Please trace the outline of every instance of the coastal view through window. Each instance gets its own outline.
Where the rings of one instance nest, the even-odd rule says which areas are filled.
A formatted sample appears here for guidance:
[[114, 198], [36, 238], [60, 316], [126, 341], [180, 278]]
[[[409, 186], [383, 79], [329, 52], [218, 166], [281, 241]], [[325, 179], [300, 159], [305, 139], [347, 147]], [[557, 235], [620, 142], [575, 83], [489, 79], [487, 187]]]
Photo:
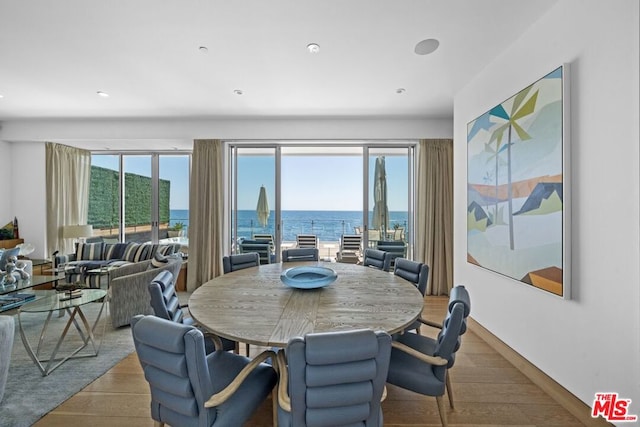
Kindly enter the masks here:
[[[283, 249], [295, 246], [298, 235], [316, 235], [321, 258], [335, 258], [343, 235], [361, 235], [363, 244], [374, 248], [378, 241], [394, 240], [408, 245], [411, 231], [410, 208], [412, 173], [410, 147], [372, 147], [366, 150], [363, 146], [319, 147], [286, 146], [262, 148], [237, 146], [233, 150], [233, 188], [231, 245], [234, 252], [241, 252], [241, 242], [258, 238], [274, 238], [274, 257]], [[268, 207], [267, 212], [261, 215], [259, 203], [261, 189], [265, 193]], [[382, 176], [385, 187], [384, 200], [380, 200], [380, 192], [375, 180], [382, 182], [376, 171]], [[280, 188], [276, 188], [276, 166], [279, 162]], [[376, 168], [376, 164], [385, 166], [383, 172]], [[281, 210], [276, 209], [279, 201]]]

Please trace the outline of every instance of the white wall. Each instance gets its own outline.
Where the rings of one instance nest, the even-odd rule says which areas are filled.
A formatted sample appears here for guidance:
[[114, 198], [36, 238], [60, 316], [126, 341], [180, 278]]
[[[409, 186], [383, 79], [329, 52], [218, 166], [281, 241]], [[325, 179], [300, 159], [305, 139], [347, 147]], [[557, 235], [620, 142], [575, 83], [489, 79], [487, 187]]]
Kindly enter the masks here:
[[0, 222], [12, 220], [16, 215], [19, 221], [21, 237], [36, 247], [33, 258], [51, 256], [45, 253], [46, 218], [45, 163], [44, 140], [77, 146], [88, 143], [96, 149], [103, 150], [106, 145], [118, 149], [167, 149], [171, 146], [190, 149], [194, 138], [249, 139], [404, 139], [427, 138], [453, 138], [452, 121], [447, 119], [428, 120], [424, 119], [381, 119], [343, 118], [299, 119], [257, 119], [177, 120], [19, 120], [3, 122], [0, 131], [0, 159], [11, 159], [14, 173], [0, 167], [0, 178], [7, 178], [1, 182], [9, 182], [11, 206], [0, 203]]
[[[455, 246], [454, 281], [468, 286], [473, 302], [472, 317], [590, 406], [596, 392], [611, 391], [632, 399], [631, 412], [640, 415], [640, 362], [639, 220], [638, 49], [638, 1], [561, 0], [506, 51], [463, 88], [455, 97], [454, 120], [455, 215], [454, 220]], [[562, 64], [571, 64], [571, 110], [572, 282], [573, 300], [566, 301], [466, 263], [466, 123]]]

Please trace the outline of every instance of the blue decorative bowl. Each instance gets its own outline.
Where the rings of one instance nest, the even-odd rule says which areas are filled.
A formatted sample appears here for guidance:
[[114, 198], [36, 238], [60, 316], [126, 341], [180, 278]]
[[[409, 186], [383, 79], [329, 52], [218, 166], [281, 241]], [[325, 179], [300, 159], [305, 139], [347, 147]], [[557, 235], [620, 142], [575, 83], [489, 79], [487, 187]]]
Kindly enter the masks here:
[[296, 267], [290, 268], [282, 272], [280, 278], [285, 285], [299, 289], [309, 289], [320, 288], [329, 285], [337, 279], [337, 275], [335, 271], [329, 268], [313, 266], [300, 266]]

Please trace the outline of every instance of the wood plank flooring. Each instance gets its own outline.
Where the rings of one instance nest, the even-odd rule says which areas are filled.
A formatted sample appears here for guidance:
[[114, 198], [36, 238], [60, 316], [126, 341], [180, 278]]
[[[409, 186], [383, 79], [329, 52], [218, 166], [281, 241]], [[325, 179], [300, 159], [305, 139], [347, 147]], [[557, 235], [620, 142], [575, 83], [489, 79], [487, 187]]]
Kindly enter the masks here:
[[[473, 426], [515, 426], [522, 427], [545, 426], [572, 427], [585, 425], [545, 393], [472, 331], [468, 331], [464, 336], [451, 376], [454, 393], [455, 410], [449, 410], [448, 417], [450, 427]], [[36, 427], [89, 426], [93, 427], [112, 426], [153, 427], [149, 409], [150, 394], [135, 352], [36, 423]], [[428, 427], [441, 425], [435, 399], [417, 394], [388, 385], [388, 397], [383, 403], [385, 426], [396, 427]], [[446, 313], [447, 297], [427, 297], [425, 301], [424, 317], [440, 322]], [[271, 400], [269, 398], [258, 410], [247, 425], [253, 427], [272, 426]], [[431, 336], [436, 332], [432, 329], [423, 327], [422, 333]], [[252, 346], [251, 353], [258, 352], [263, 349]]]

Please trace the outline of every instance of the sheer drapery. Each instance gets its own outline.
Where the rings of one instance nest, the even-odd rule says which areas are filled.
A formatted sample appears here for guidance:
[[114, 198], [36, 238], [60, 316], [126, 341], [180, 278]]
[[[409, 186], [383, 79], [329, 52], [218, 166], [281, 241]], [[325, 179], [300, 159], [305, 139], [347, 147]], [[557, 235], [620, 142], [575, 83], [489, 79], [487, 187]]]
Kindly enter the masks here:
[[48, 142], [45, 144], [46, 164], [46, 189], [47, 223], [46, 231], [47, 235], [47, 254], [51, 254], [57, 250], [62, 254], [74, 252], [73, 239], [62, 239], [62, 225], [68, 225], [87, 224], [90, 179], [91, 155], [89, 151], [54, 143]]
[[194, 140], [189, 205], [189, 265], [187, 279], [187, 291], [193, 291], [207, 281], [222, 274], [224, 207], [224, 144], [219, 140]]
[[453, 140], [419, 140], [417, 183], [416, 258], [429, 265], [430, 271], [426, 295], [444, 295], [448, 294], [453, 285], [453, 154]]

